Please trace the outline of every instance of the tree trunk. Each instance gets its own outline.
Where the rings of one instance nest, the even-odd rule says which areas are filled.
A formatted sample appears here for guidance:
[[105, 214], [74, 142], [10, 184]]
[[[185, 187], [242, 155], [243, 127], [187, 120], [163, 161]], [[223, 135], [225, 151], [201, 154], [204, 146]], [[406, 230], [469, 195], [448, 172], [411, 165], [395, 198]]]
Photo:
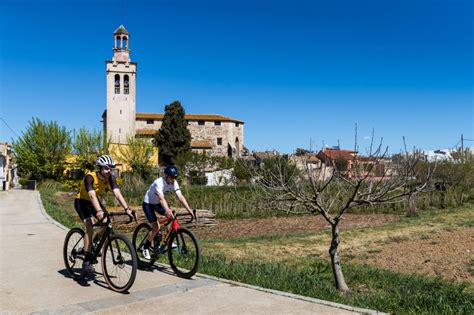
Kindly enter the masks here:
[[440, 201], [441, 205], [441, 208], [444, 209], [446, 208], [446, 191], [443, 190], [441, 193], [441, 203]]
[[338, 250], [338, 246], [340, 242], [339, 235], [338, 222], [332, 224], [332, 240], [329, 252], [331, 259], [334, 278], [337, 290], [344, 292], [348, 292], [349, 288], [346, 283], [343, 275], [340, 263], [340, 259]]
[[408, 204], [408, 209], [407, 216], [409, 217], [413, 217], [417, 215], [417, 210], [416, 199], [414, 195], [410, 195], [408, 198], [407, 202]]

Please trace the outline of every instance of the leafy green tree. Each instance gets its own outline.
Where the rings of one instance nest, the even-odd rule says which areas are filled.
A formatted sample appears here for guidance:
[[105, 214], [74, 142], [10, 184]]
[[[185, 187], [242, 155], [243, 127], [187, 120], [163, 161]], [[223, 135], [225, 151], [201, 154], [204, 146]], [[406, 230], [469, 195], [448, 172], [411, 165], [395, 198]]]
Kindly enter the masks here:
[[234, 166], [233, 172], [233, 176], [237, 179], [238, 183], [246, 183], [250, 182], [251, 179], [254, 172], [255, 172], [254, 168], [249, 161], [242, 159], [237, 159]]
[[198, 185], [202, 186], [207, 184], [207, 180], [208, 181], [206, 176], [205, 173], [197, 170], [193, 170], [189, 171], [189, 176], [188, 176], [190, 184], [193, 185]]
[[187, 122], [185, 119], [185, 113], [184, 109], [179, 101], [174, 101], [174, 102], [166, 106], [162, 125], [156, 137], [156, 141], [159, 151], [160, 163], [165, 165], [168, 164], [176, 164], [177, 159], [181, 156], [188, 154], [191, 150], [191, 134], [187, 127]]
[[258, 176], [257, 183], [265, 187], [276, 187], [282, 183], [285, 185], [292, 186], [301, 174], [301, 171], [298, 169], [293, 161], [289, 160], [287, 156], [277, 155], [264, 160], [263, 166], [257, 171]]
[[101, 131], [97, 131], [95, 130], [91, 132], [84, 128], [81, 128], [78, 134], [76, 135], [75, 140], [73, 147], [74, 152], [76, 155], [76, 168], [77, 168], [83, 171], [93, 171], [95, 168], [95, 162], [100, 155], [108, 153], [108, 149], [110, 141], [106, 139]]
[[118, 160], [130, 166], [133, 172], [139, 175], [142, 179], [147, 180], [151, 179], [153, 174], [153, 167], [152, 163], [150, 159], [153, 153], [153, 144], [147, 140], [131, 137], [127, 141], [127, 146], [120, 146], [119, 149], [120, 157], [118, 157]]
[[41, 180], [50, 178], [53, 179], [59, 179], [63, 174], [65, 167], [67, 157], [71, 150], [71, 138], [65, 127], [59, 126], [57, 122], [52, 122], [42, 121], [37, 118], [32, 118], [27, 129], [19, 139], [13, 143], [13, 147], [17, 155], [17, 162], [22, 174], [28, 174], [31, 179]]

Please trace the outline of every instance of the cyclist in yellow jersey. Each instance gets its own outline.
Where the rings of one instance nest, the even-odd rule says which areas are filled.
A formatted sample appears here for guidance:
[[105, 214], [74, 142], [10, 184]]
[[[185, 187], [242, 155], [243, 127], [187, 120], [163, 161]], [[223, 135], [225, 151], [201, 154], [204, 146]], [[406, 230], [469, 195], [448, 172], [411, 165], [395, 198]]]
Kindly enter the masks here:
[[81, 184], [80, 190], [75, 199], [74, 206], [76, 211], [86, 226], [86, 234], [84, 238], [84, 246], [85, 256], [84, 267], [91, 272], [91, 254], [93, 234], [93, 224], [90, 216], [92, 216], [101, 221], [105, 218], [106, 210], [98, 198], [108, 189], [112, 190], [115, 196], [128, 215], [134, 216], [134, 212], [128, 206], [116, 182], [115, 177], [111, 174], [111, 170], [115, 168], [115, 161], [108, 155], [102, 155], [97, 159], [96, 164], [99, 170], [86, 174]]

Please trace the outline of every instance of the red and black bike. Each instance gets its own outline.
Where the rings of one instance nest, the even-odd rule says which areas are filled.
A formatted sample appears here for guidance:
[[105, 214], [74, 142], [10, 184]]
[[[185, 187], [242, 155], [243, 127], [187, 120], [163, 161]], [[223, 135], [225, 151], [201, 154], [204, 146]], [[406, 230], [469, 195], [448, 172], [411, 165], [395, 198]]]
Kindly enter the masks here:
[[[150, 248], [151, 259], [147, 259], [143, 256], [142, 251], [148, 234], [152, 227], [147, 223], [142, 223], [137, 226], [134, 231], [132, 241], [134, 247], [138, 258], [138, 266], [142, 268], [150, 268], [156, 261], [163, 263], [167, 255], [169, 264], [174, 272], [180, 277], [186, 278], [190, 278], [198, 271], [201, 259], [199, 243], [195, 235], [188, 229], [181, 226], [177, 217], [188, 216], [192, 217], [186, 224], [192, 222], [195, 215], [195, 209], [194, 212], [194, 217], [188, 214], [176, 214], [173, 210], [174, 219], [165, 218], [159, 221], [162, 230], [155, 237]], [[171, 228], [167, 227], [171, 224]]]

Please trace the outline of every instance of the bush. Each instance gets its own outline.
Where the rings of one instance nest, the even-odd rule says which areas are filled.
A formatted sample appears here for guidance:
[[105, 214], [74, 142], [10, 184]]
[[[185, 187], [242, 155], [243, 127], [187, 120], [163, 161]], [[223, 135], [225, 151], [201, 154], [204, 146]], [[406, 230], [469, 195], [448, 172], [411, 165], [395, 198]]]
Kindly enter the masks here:
[[78, 180], [68, 179], [67, 180], [63, 180], [62, 183], [66, 189], [72, 191], [77, 191], [77, 193], [80, 189], [82, 180]]
[[258, 170], [258, 182], [264, 186], [273, 187], [277, 187], [282, 184], [287, 185], [292, 185], [299, 176], [301, 172], [296, 166], [295, 163], [288, 159], [284, 156], [276, 156], [272, 157], [265, 160], [262, 168]]
[[238, 183], [249, 183], [252, 177], [253, 168], [248, 161], [242, 159], [238, 159], [235, 164], [233, 171], [233, 176], [237, 179]]
[[206, 185], [208, 180], [204, 173], [195, 170], [191, 170], [189, 173], [189, 181], [191, 185], [195, 185], [202, 186]]
[[27, 186], [29, 182], [29, 177], [21, 177], [19, 180], [20, 185], [25, 186]]
[[[428, 194], [417, 196], [416, 200], [417, 206], [426, 208], [431, 206], [432, 207], [446, 208], [460, 206], [467, 202], [474, 200], [474, 155], [468, 150], [463, 151], [459, 150], [452, 153], [452, 159], [448, 159], [438, 162], [433, 175], [434, 191]], [[434, 163], [425, 162], [419, 164], [417, 171], [422, 179], [429, 169], [435, 167]]]

